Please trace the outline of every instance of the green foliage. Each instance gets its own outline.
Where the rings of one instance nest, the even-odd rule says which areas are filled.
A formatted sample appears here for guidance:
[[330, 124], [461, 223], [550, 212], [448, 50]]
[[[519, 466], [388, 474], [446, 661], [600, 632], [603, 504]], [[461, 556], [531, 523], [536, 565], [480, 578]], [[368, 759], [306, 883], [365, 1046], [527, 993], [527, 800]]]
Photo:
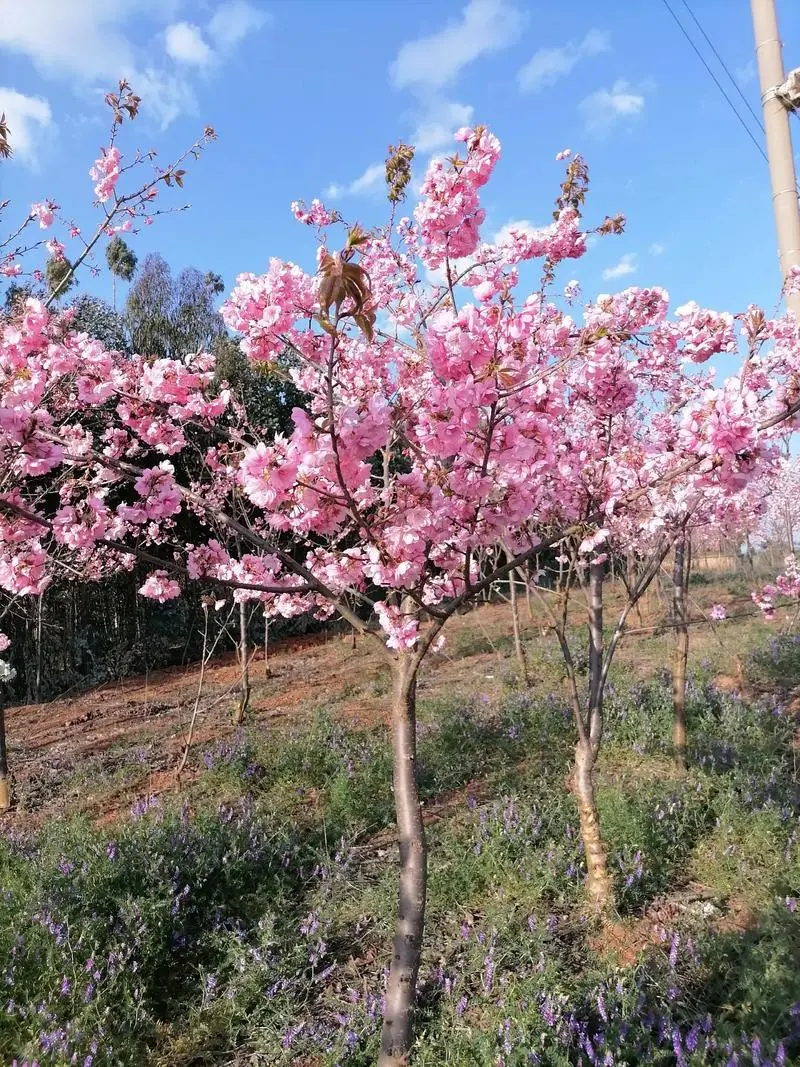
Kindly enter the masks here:
[[128, 347], [124, 318], [107, 302], [91, 294], [81, 294], [72, 305], [74, 315], [73, 324], [76, 331], [84, 332], [102, 343], [108, 350], [125, 351]]
[[134, 350], [142, 354], [181, 359], [189, 353], [209, 349], [214, 339], [225, 335], [224, 324], [214, 305], [214, 299], [220, 290], [221, 278], [212, 272], [203, 273], [194, 268], [183, 269], [174, 279], [167, 261], [157, 254], [149, 254], [142, 263], [137, 279], [130, 289], [126, 304], [126, 316]]
[[53, 295], [56, 300], [60, 300], [74, 285], [76, 280], [72, 270], [72, 265], [64, 256], [58, 257], [54, 256], [48, 259], [45, 270], [45, 278], [49, 295]]
[[127, 282], [131, 281], [135, 273], [137, 262], [137, 257], [133, 251], [119, 235], [115, 235], [106, 246], [106, 258], [109, 269], [113, 275]]
[[766, 688], [771, 686], [787, 692], [800, 684], [800, 633], [769, 635], [748, 654], [745, 665], [745, 669], [748, 679], [755, 684]]
[[216, 381], [218, 389], [224, 381], [229, 386], [236, 400], [243, 405], [250, 425], [266, 436], [271, 437], [278, 433], [289, 433], [293, 427], [291, 412], [294, 407], [302, 407], [305, 399], [289, 378], [285, 359], [270, 367], [252, 363], [241, 350], [237, 341], [227, 336], [218, 336], [213, 342], [212, 351], [216, 359]]

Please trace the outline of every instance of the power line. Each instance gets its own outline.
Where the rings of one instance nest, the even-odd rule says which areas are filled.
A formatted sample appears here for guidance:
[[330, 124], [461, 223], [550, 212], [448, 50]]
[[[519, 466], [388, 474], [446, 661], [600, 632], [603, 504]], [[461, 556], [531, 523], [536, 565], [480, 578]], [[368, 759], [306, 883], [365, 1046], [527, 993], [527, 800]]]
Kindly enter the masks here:
[[742, 100], [761, 131], [765, 132], [761, 117], [756, 113], [745, 95], [742, 91], [736, 79], [731, 73], [724, 60], [719, 53], [705, 30], [699, 21], [686, 0], [682, 0], [684, 6], [710, 48], [716, 58], [724, 70], [739, 96]]
[[768, 158], [763, 148], [743, 118], [730, 97], [700, 51], [697, 47], [678, 16], [670, 5], [669, 0], [662, 0], [665, 6], [675, 21], [684, 36], [702, 63], [706, 70], [725, 99], [745, 131], [763, 158], [768, 162]]

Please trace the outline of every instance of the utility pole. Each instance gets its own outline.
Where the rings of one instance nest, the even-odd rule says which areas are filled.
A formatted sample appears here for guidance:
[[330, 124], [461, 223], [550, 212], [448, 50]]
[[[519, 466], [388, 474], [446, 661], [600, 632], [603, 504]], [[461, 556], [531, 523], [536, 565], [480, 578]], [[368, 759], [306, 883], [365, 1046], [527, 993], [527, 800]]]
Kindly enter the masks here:
[[[792, 266], [800, 266], [800, 209], [792, 148], [789, 109], [779, 92], [785, 81], [781, 46], [774, 0], [751, 0], [756, 50], [768, 156], [781, 271], [785, 280]], [[787, 307], [800, 318], [800, 292], [786, 296]]]

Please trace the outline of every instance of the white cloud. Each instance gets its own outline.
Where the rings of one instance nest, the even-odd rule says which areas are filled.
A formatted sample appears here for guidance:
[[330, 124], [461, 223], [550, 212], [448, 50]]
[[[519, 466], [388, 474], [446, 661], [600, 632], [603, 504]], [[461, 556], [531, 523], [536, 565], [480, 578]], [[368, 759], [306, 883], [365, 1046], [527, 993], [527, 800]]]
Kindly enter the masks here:
[[665, 246], [659, 242], [655, 242], [650, 245], [648, 250], [650, 255], [656, 257], [662, 255], [665, 251]]
[[262, 28], [271, 18], [269, 13], [244, 0], [228, 0], [217, 8], [208, 25], [208, 32], [219, 48], [226, 51], [235, 47], [247, 36]]
[[[76, 77], [85, 82], [101, 79], [115, 79], [135, 67], [134, 50], [125, 32], [125, 25], [134, 15], [159, 12], [158, 0], [118, 0], [114, 3], [99, 4], [90, 0], [34, 0], [20, 3], [15, 0], [3, 0], [0, 22], [0, 44], [30, 57], [42, 73], [48, 76], [65, 76]], [[167, 3], [162, 6], [168, 11], [167, 20], [176, 6]]]
[[[0, 0], [0, 46], [28, 57], [43, 77], [67, 82], [74, 90], [114, 88], [120, 77], [126, 77], [142, 98], [142, 112], [166, 127], [177, 115], [196, 108], [192, 83], [185, 67], [203, 65], [213, 57], [213, 50], [196, 26], [176, 21], [183, 0], [114, 0], [110, 3], [89, 0]], [[224, 0], [209, 20], [207, 35], [219, 54], [229, 51], [245, 33], [264, 24], [267, 15], [243, 0]], [[153, 48], [153, 38], [160, 36], [167, 48], [160, 56]], [[184, 27], [178, 32], [163, 36], [165, 30], [176, 27]], [[175, 70], [176, 58], [183, 68]]]
[[52, 119], [50, 106], [46, 100], [39, 97], [27, 96], [11, 88], [0, 87], [0, 113], [5, 115], [9, 131], [9, 141], [15, 158], [31, 166], [36, 165], [36, 139], [41, 130], [51, 125]]
[[615, 82], [611, 88], [598, 90], [585, 98], [579, 105], [579, 110], [583, 116], [587, 131], [597, 136], [607, 135], [618, 123], [638, 118], [644, 110], [645, 98], [642, 87], [638, 91], [623, 79]]
[[213, 58], [213, 52], [203, 38], [200, 28], [196, 25], [185, 22], [179, 22], [167, 26], [165, 33], [165, 49], [168, 56], [178, 62], [189, 65], [206, 66]]
[[472, 106], [442, 99], [431, 99], [419, 115], [416, 128], [412, 136], [412, 143], [419, 154], [431, 152], [452, 144], [453, 135], [456, 130], [471, 123], [474, 110]]
[[367, 167], [365, 171], [357, 178], [347, 185], [331, 184], [326, 191], [326, 196], [330, 198], [336, 198], [344, 196], [365, 194], [374, 192], [385, 177], [385, 163], [374, 163]]
[[635, 253], [627, 253], [613, 266], [605, 269], [602, 273], [602, 279], [607, 280], [618, 279], [629, 275], [635, 272], [637, 268]]
[[527, 64], [521, 68], [518, 74], [519, 87], [523, 91], [534, 91], [553, 84], [560, 78], [569, 74], [581, 60], [598, 55], [610, 49], [610, 33], [593, 28], [580, 42], [570, 41], [560, 47], [539, 49]]
[[525, 22], [524, 14], [508, 0], [469, 0], [457, 20], [452, 20], [442, 29], [428, 36], [407, 42], [401, 47], [389, 70], [395, 87], [437, 90], [454, 81], [464, 67], [482, 55], [498, 51], [514, 43]]

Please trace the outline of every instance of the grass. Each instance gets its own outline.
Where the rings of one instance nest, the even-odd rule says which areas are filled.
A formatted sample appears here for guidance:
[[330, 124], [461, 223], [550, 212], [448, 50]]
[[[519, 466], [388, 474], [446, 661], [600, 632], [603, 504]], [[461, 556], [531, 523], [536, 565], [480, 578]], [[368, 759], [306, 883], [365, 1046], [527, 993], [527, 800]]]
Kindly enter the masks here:
[[[538, 683], [533, 693], [518, 689], [511, 673], [499, 696], [481, 692], [476, 678], [471, 699], [422, 698], [419, 710], [419, 771], [430, 844], [429, 900], [414, 1063], [426, 1067], [520, 1067], [524, 1064], [773, 1064], [800, 1062], [800, 799], [793, 746], [796, 722], [782, 693], [800, 681], [798, 645], [782, 639], [753, 648], [746, 661], [754, 683], [777, 692], [754, 703], [714, 686], [715, 665], [695, 657], [688, 702], [692, 771], [687, 779], [674, 776], [669, 756], [670, 694], [668, 675], [619, 663], [608, 696], [606, 741], [598, 774], [599, 808], [619, 900], [619, 917], [611, 931], [599, 932], [584, 910], [582, 856], [575, 806], [564, 784], [574, 741], [555, 656], [532, 656]], [[390, 757], [385, 726], [354, 727], [330, 712], [287, 730], [249, 726], [208, 747], [191, 797], [139, 802], [129, 816], [102, 830], [75, 816], [51, 822], [35, 833], [9, 832], [0, 841], [0, 1061], [44, 1065], [275, 1065], [365, 1067], [376, 1059], [381, 998], [397, 902]], [[131, 764], [116, 752], [89, 770], [124, 781]]]

